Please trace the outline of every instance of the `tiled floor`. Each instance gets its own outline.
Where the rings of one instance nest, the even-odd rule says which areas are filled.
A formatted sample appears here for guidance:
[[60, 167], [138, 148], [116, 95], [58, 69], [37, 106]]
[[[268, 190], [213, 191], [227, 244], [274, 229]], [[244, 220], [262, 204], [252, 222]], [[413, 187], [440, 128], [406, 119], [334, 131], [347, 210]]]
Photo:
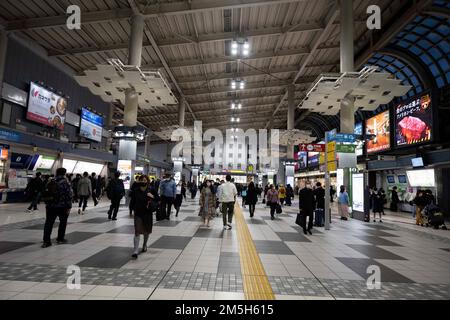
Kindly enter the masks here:
[[[148, 243], [149, 249], [136, 260], [131, 259], [134, 232], [133, 219], [129, 218], [126, 208], [120, 209], [118, 221], [109, 221], [106, 216], [106, 203], [88, 209], [84, 215], [70, 214], [67, 230], [68, 244], [41, 249], [44, 209], [32, 215], [24, 213], [25, 204], [0, 204], [0, 299], [58, 299], [62, 300], [113, 299], [168, 299], [173, 300], [196, 299], [240, 300], [245, 298], [237, 229], [223, 230], [221, 217], [214, 218], [210, 228], [204, 228], [197, 214], [198, 200], [187, 200], [183, 205], [178, 217], [155, 223]], [[322, 228], [313, 228], [313, 235], [304, 235], [301, 229], [294, 223], [297, 211], [295, 201], [292, 207], [284, 207], [283, 213], [271, 221], [268, 208], [258, 203], [254, 218], [250, 218], [247, 208], [243, 209], [246, 224], [276, 299], [450, 299], [450, 235], [448, 231], [427, 229], [415, 226], [408, 215], [394, 214], [385, 216], [384, 223], [366, 223], [354, 220], [342, 221], [333, 216], [331, 230], [326, 231]], [[69, 289], [67, 267], [71, 265], [79, 266], [81, 271], [81, 289]], [[371, 275], [367, 270], [371, 265], [380, 268], [381, 289], [369, 289], [365, 280]], [[57, 230], [55, 225], [53, 238]]]

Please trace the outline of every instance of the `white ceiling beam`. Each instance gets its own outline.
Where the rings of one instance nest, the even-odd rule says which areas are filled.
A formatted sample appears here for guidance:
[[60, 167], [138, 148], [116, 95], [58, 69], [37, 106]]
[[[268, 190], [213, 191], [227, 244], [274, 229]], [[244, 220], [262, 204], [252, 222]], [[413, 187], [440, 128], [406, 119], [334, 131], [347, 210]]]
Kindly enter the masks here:
[[[282, 81], [265, 82], [267, 83], [261, 82], [253, 82], [245, 84], [245, 88], [240, 90], [232, 89], [230, 85], [218, 87], [212, 87], [210, 91], [203, 86], [195, 89], [185, 89], [185, 96], [191, 96], [195, 95], [195, 96], [203, 94], [225, 93], [230, 92], [234, 93], [235, 91], [238, 95], [242, 92], [248, 90], [269, 88], [278, 87], [284, 87], [292, 82], [288, 80], [287, 81], [281, 80]], [[302, 79], [303, 82], [297, 84], [311, 83], [317, 78], [315, 77], [306, 77]]]
[[[49, 56], [60, 56], [82, 54], [94, 52], [103, 52], [126, 49], [128, 48], [128, 42], [121, 42], [123, 43], [118, 43], [94, 46], [88, 46], [73, 48], [62, 49], [61, 51], [50, 51]], [[212, 42], [231, 40], [240, 34], [233, 32], [228, 32], [226, 33], [204, 34], [199, 36], [198, 41], [194, 41], [195, 44], [202, 44]], [[167, 39], [160, 39], [156, 40], [158, 47], [167, 47], [188, 44], [192, 44], [193, 40], [181, 39], [179, 36]], [[281, 34], [283, 28], [266, 29], [254, 30], [248, 32], [248, 38], [259, 36], [269, 36]], [[143, 40], [143, 47], [151, 47], [151, 42]], [[318, 31], [312, 26], [310, 25], [311, 31]], [[290, 31], [293, 32], [301, 32], [299, 31]]]
[[[332, 28], [334, 27], [333, 24], [339, 15], [339, 7], [336, 3], [329, 12], [324, 20], [326, 21], [326, 25], [324, 29], [314, 40], [311, 46], [311, 50], [310, 52], [303, 61], [301, 65], [299, 70], [293, 79], [292, 83], [295, 84], [298, 79], [315, 55], [316, 51], [329, 34]], [[283, 102], [287, 97], [287, 88], [280, 102], [274, 111], [272, 117], [274, 117], [278, 111]], [[268, 128], [270, 124], [270, 118], [266, 124], [266, 128]]]

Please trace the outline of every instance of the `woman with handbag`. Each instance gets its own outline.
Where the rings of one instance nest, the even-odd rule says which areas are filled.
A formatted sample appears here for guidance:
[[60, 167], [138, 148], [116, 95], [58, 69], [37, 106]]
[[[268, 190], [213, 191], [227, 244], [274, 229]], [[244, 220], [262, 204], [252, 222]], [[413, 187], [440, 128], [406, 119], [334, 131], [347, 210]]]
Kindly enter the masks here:
[[203, 218], [204, 224], [209, 229], [209, 222], [214, 218], [216, 209], [216, 195], [215, 197], [212, 181], [208, 180], [204, 184], [201, 191], [199, 203], [200, 207], [199, 217], [200, 216]]
[[272, 184], [271, 183], [270, 188], [267, 192], [266, 196], [267, 200], [267, 204], [270, 206], [270, 210], [271, 220], [273, 220], [275, 219], [274, 215], [278, 204], [279, 199], [277, 190], [276, 190], [274, 185]]
[[144, 241], [141, 253], [147, 251], [147, 243], [150, 233], [152, 233], [153, 219], [153, 212], [156, 211], [157, 204], [156, 203], [154, 194], [150, 190], [147, 177], [143, 175], [139, 177], [139, 180], [135, 183], [137, 183], [137, 187], [134, 192], [134, 225], [135, 229], [134, 244], [134, 251], [131, 258], [137, 259], [139, 253], [139, 249], [140, 235], [143, 235]]

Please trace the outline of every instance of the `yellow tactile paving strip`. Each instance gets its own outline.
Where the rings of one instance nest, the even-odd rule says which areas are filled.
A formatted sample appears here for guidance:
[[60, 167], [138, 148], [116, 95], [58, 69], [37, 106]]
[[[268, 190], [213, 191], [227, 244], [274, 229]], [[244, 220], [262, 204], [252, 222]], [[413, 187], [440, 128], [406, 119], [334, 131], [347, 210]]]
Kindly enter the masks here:
[[237, 229], [237, 235], [238, 239], [241, 269], [243, 280], [243, 286], [245, 298], [247, 300], [274, 300], [275, 298], [274, 294], [265, 271], [246, 223], [241, 209], [236, 202], [234, 212]]

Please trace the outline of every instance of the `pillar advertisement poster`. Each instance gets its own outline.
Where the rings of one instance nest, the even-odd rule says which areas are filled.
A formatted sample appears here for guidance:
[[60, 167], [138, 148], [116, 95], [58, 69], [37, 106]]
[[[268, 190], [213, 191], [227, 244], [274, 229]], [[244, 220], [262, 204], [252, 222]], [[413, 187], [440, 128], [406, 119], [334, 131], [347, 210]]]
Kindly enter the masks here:
[[370, 135], [374, 135], [375, 137], [367, 142], [367, 153], [373, 153], [383, 151], [390, 149], [390, 125], [389, 110], [387, 110], [373, 117], [366, 120], [366, 134]]
[[356, 174], [352, 174], [352, 207], [353, 211], [364, 212], [364, 174], [362, 173], [358, 173]]
[[60, 130], [64, 130], [64, 125], [67, 106], [67, 100], [64, 98], [34, 83], [30, 83], [30, 90], [28, 100], [28, 108], [26, 118], [29, 120], [37, 122], [51, 127], [55, 127]]

